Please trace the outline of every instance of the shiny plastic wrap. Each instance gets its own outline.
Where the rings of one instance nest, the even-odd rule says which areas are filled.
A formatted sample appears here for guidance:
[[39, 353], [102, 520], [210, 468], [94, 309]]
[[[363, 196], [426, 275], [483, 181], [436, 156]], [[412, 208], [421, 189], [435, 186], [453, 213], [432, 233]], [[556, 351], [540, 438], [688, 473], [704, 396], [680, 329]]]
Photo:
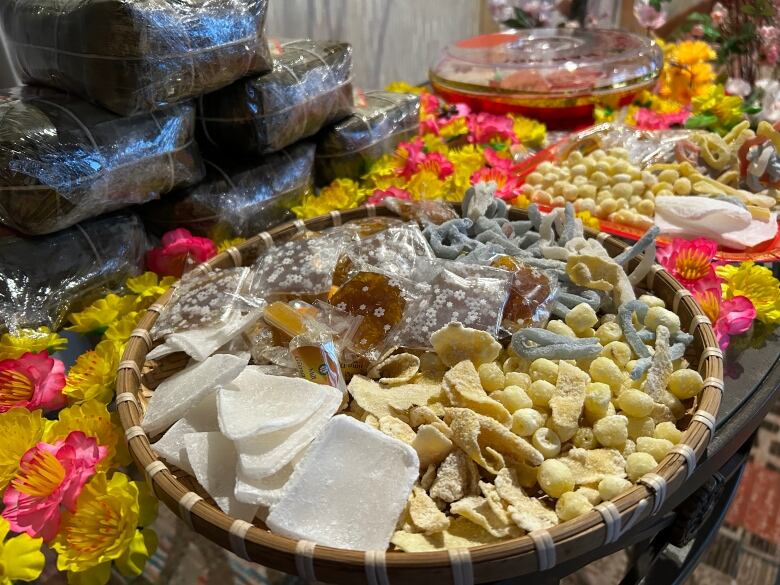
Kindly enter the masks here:
[[147, 225], [154, 231], [162, 232], [179, 227], [188, 228], [192, 233], [218, 240], [238, 236], [247, 237], [294, 218], [290, 210], [312, 186], [312, 170], [315, 145], [303, 142], [250, 163], [229, 163], [206, 161], [207, 177], [202, 183], [176, 192], [142, 207], [141, 212]]
[[14, 66], [23, 81], [44, 84], [74, 93], [123, 115], [149, 111], [219, 89], [247, 75], [271, 69], [271, 59], [264, 32], [268, 0], [196, 0], [185, 2], [173, 0], [7, 0], [0, 4], [0, 19]]
[[373, 163], [384, 154], [393, 152], [398, 143], [412, 138], [418, 132], [419, 118], [419, 99], [417, 95], [382, 91], [356, 92], [353, 114], [330, 127], [322, 131], [317, 140], [317, 152], [315, 162], [315, 178], [318, 185], [325, 185], [337, 178], [359, 179]]
[[193, 139], [194, 107], [190, 104], [174, 105], [158, 112], [127, 117], [119, 117], [84, 101], [52, 90], [24, 86], [0, 95], [0, 222], [26, 234], [39, 235], [61, 230], [85, 219], [153, 199], [177, 187], [194, 184], [202, 178], [204, 172], [198, 149]]
[[216, 92], [202, 96], [199, 101], [198, 128], [202, 145], [243, 155], [258, 154], [276, 151], [316, 133], [324, 126], [344, 118], [352, 110], [352, 89], [351, 82], [352, 50], [350, 45], [345, 43], [298, 40], [278, 44], [273, 71], [245, 79]]
[[87, 221], [52, 235], [27, 238], [6, 234], [0, 236], [0, 328], [46, 325], [50, 327], [58, 327], [67, 311], [78, 308], [82, 301], [89, 302], [110, 290], [121, 286], [127, 278], [140, 272], [147, 240], [142, 224], [137, 215], [122, 213]]

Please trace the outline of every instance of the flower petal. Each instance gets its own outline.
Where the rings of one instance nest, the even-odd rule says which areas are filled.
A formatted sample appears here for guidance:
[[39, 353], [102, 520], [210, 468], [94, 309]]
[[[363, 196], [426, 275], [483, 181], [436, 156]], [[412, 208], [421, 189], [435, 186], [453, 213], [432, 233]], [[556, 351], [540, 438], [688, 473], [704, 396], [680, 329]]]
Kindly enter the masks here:
[[68, 571], [68, 585], [105, 585], [109, 581], [111, 574], [111, 562], [105, 562], [82, 571], [78, 572]]
[[24, 533], [13, 538], [9, 539], [2, 544], [2, 551], [0, 558], [5, 569], [5, 575], [12, 580], [31, 581], [39, 577], [44, 567], [45, 559], [41, 550], [42, 538], [32, 538]]

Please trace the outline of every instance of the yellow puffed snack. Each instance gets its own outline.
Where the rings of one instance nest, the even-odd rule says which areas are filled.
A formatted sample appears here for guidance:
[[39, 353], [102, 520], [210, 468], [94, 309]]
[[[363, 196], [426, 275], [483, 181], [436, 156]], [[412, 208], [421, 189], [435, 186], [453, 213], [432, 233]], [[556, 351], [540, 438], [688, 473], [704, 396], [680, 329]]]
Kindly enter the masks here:
[[462, 451], [454, 449], [438, 467], [435, 480], [429, 490], [431, 497], [440, 499], [446, 502], [451, 503], [469, 495], [476, 495], [478, 491], [479, 472], [474, 462]]
[[655, 429], [655, 421], [651, 416], [639, 417], [634, 417], [628, 416], [628, 438], [636, 441], [637, 438], [642, 437], [649, 437], [653, 436]]
[[626, 472], [629, 480], [636, 482], [643, 476], [651, 471], [657, 466], [657, 462], [650, 454], [641, 452], [636, 452], [626, 457]]
[[598, 483], [598, 490], [602, 500], [607, 501], [615, 499], [618, 496], [632, 487], [632, 483], [623, 477], [615, 476], [606, 476]]
[[625, 458], [631, 454], [636, 452], [636, 444], [633, 439], [628, 438], [625, 445], [621, 452], [622, 456]]
[[566, 441], [573, 437], [579, 426], [579, 419], [582, 413], [586, 394], [586, 388], [590, 381], [589, 376], [577, 367], [562, 360], [558, 367], [557, 382], [555, 392], [549, 403], [551, 411], [551, 424], [560, 437], [560, 441]]
[[538, 480], [540, 487], [551, 497], [558, 498], [563, 494], [574, 489], [575, 485], [575, 480], [574, 476], [567, 465], [556, 459], [548, 459], [542, 463], [539, 469]]
[[580, 493], [570, 491], [562, 494], [556, 503], [556, 513], [561, 521], [565, 521], [573, 519], [588, 512], [593, 509], [593, 505], [586, 496]]
[[679, 331], [681, 326], [679, 315], [660, 306], [652, 306], [648, 311], [644, 321], [645, 326], [649, 329], [656, 330], [660, 324], [664, 326], [673, 334]]
[[681, 441], [683, 433], [676, 426], [674, 422], [662, 422], [655, 427], [654, 436], [656, 438], [669, 440], [673, 444], [677, 444]]
[[605, 346], [612, 342], [616, 342], [622, 340], [622, 330], [617, 322], [605, 322], [600, 325], [596, 331], [595, 336], [603, 346]]
[[424, 424], [419, 427], [415, 436], [411, 443], [418, 455], [421, 469], [426, 469], [431, 465], [440, 463], [451, 451], [453, 446], [452, 441], [437, 428], [429, 424]]
[[574, 492], [582, 495], [587, 498], [590, 503], [594, 506], [601, 502], [602, 499], [599, 490], [591, 487], [580, 487]]
[[456, 321], [432, 334], [430, 339], [432, 347], [444, 364], [451, 367], [465, 360], [471, 360], [475, 366], [494, 361], [498, 356], [501, 350], [501, 344], [496, 341], [490, 333], [465, 327]]
[[391, 538], [391, 543], [399, 549], [405, 552], [429, 552], [439, 550], [466, 548], [493, 543], [499, 540], [477, 525], [464, 518], [453, 518], [448, 529], [436, 534], [428, 535], [403, 531], [396, 531]]
[[622, 392], [617, 399], [617, 405], [627, 416], [639, 418], [649, 416], [653, 409], [654, 405], [654, 401], [650, 396], [639, 390], [633, 389], [629, 389]]
[[538, 380], [531, 383], [527, 392], [527, 393], [532, 400], [535, 406], [542, 407], [547, 407], [551, 398], [555, 394], [556, 386], [545, 380]]
[[442, 386], [450, 404], [468, 409], [492, 418], [507, 426], [511, 426], [511, 413], [499, 402], [489, 397], [482, 386], [478, 372], [471, 361], [465, 360], [450, 368], [444, 376]]
[[520, 528], [528, 532], [540, 529], [548, 529], [557, 524], [558, 520], [556, 513], [545, 506], [540, 500], [528, 496], [522, 488], [515, 470], [506, 467], [498, 473], [495, 479], [494, 484], [499, 495], [507, 504], [511, 519]]
[[572, 338], [576, 338], [577, 336], [575, 332], [563, 321], [559, 320], [552, 320], [547, 323], [546, 329], [551, 332], [560, 335]]
[[532, 381], [544, 380], [552, 384], [555, 384], [557, 380], [559, 367], [556, 363], [548, 359], [540, 358], [535, 360], [530, 364], [529, 373]]
[[576, 447], [584, 449], [594, 449], [598, 447], [598, 443], [595, 438], [592, 428], [586, 427], [580, 427], [577, 431], [572, 439], [572, 444]]
[[543, 415], [532, 408], [522, 408], [514, 412], [512, 416], [512, 432], [522, 437], [531, 437], [536, 431], [542, 427], [545, 421]]
[[697, 371], [689, 369], [681, 369], [672, 373], [668, 382], [668, 389], [673, 395], [682, 400], [688, 399], [697, 395], [701, 390], [703, 383], [702, 377]]
[[612, 389], [613, 393], [618, 394], [625, 378], [623, 373], [618, 365], [610, 359], [606, 357], [597, 357], [591, 364], [589, 371], [591, 377], [594, 382], [601, 382], [606, 384]]
[[588, 485], [595, 484], [608, 475], [625, 476], [625, 460], [621, 453], [614, 449], [599, 449], [587, 450], [579, 448], [572, 448], [565, 456], [558, 459], [570, 469], [578, 485]]
[[570, 310], [566, 315], [564, 320], [569, 327], [574, 331], [578, 333], [593, 327], [597, 324], [598, 320], [596, 313], [592, 307], [585, 303], [580, 303]]
[[597, 441], [603, 446], [618, 449], [622, 448], [628, 438], [628, 420], [626, 416], [622, 415], [611, 415], [598, 420], [593, 426], [594, 435]]
[[507, 386], [502, 390], [491, 393], [490, 397], [498, 401], [506, 407], [509, 412], [513, 413], [519, 409], [530, 408], [533, 406], [533, 402], [524, 389], [518, 386]]
[[543, 427], [536, 430], [532, 437], [532, 444], [547, 460], [555, 457], [561, 452], [561, 439], [553, 430]]
[[656, 296], [649, 294], [643, 294], [637, 299], [646, 305], [651, 308], [654, 307], [658, 307], [665, 308], [665, 302], [660, 298]]
[[494, 362], [480, 364], [478, 371], [480, 381], [484, 390], [490, 393], [503, 388], [505, 384], [505, 378], [504, 373], [499, 365]]
[[639, 437], [636, 441], [637, 452], [650, 454], [656, 461], [661, 461], [673, 446], [672, 442], [665, 439], [659, 439], [651, 437]]
[[592, 423], [606, 416], [607, 416], [612, 397], [612, 391], [608, 385], [600, 382], [591, 382], [586, 387], [586, 392], [584, 406], [588, 420]]
[[505, 380], [506, 386], [515, 386], [519, 387], [525, 391], [527, 391], [530, 386], [532, 382], [531, 378], [527, 373], [521, 372], [516, 372], [512, 371], [505, 374]]
[[624, 368], [628, 362], [632, 359], [632, 352], [627, 343], [619, 341], [611, 341], [605, 345], [601, 352], [601, 356], [606, 357], [613, 361], [619, 368]]
[[433, 534], [438, 533], [450, 527], [450, 519], [442, 512], [437, 507], [435, 503], [427, 493], [420, 486], [414, 486], [410, 495], [408, 505], [408, 513], [411, 520], [414, 525], [426, 534]]
[[492, 535], [498, 538], [505, 538], [519, 535], [520, 531], [516, 525], [512, 523], [508, 514], [500, 516], [492, 509], [486, 498], [477, 496], [471, 496], [450, 504], [450, 513], [461, 516], [478, 525]]

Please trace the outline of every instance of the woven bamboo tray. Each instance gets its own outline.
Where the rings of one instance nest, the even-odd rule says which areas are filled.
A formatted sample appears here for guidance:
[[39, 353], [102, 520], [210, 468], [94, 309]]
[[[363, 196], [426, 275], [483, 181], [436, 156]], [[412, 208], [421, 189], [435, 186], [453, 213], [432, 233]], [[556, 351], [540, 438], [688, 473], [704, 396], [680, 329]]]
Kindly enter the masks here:
[[[681, 443], [663, 459], [655, 470], [641, 479], [639, 484], [612, 501], [598, 505], [593, 511], [552, 528], [498, 543], [459, 550], [418, 553], [342, 550], [291, 539], [269, 532], [258, 519], [253, 525], [221, 513], [194, 479], [177, 468], [168, 466], [151, 450], [150, 439], [140, 425], [148, 398], [160, 382], [185, 366], [186, 359], [147, 363], [146, 356], [152, 346], [149, 331], [173, 291], [166, 292], [142, 317], [127, 344], [118, 373], [116, 403], [131, 454], [147, 477], [157, 497], [196, 531], [243, 558], [314, 582], [427, 585], [432, 582], [462, 585], [493, 581], [541, 571], [615, 541], [636, 522], [657, 512], [667, 497], [687, 480], [711, 439], [723, 388], [723, 359], [710, 323], [690, 293], [658, 265], [647, 276], [644, 288], [660, 297], [680, 316], [683, 329], [696, 337], [686, 356], [693, 367], [697, 367], [705, 382], [702, 392], [691, 402]], [[197, 269], [206, 270], [252, 264], [259, 252], [306, 229], [319, 230], [357, 218], [394, 215], [382, 206], [368, 206], [311, 219], [282, 224], [218, 255]], [[612, 256], [619, 254], [627, 245], [611, 236], [590, 231], [586, 235], [600, 239]], [[509, 219], [528, 219], [524, 211], [512, 208]]]

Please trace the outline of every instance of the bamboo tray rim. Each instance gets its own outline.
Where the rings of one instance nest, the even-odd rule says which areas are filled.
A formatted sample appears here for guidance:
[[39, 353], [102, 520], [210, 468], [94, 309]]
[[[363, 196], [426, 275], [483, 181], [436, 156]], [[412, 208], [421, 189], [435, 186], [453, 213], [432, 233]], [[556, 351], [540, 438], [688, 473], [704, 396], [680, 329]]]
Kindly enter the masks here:
[[[281, 536], [225, 514], [186, 486], [153, 451], [148, 436], [140, 425], [144, 410], [138, 397], [144, 372], [149, 370], [145, 357], [153, 345], [148, 332], [173, 293], [177, 282], [144, 313], [126, 346], [117, 375], [116, 404], [130, 452], [140, 468], [144, 470], [156, 496], [193, 529], [244, 558], [312, 580], [328, 579], [332, 582], [389, 583], [388, 575], [412, 583], [427, 583], [433, 573], [440, 577], [451, 571], [455, 583], [485, 582], [546, 569], [605, 544], [616, 541], [631, 525], [654, 514], [666, 498], [691, 475], [686, 463], [692, 454], [694, 463], [702, 457], [711, 438], [723, 388], [723, 358], [710, 323], [690, 293], [660, 266], [655, 265], [645, 280], [646, 288], [658, 294], [657, 287], [666, 286], [667, 305], [681, 317], [683, 330], [689, 330], [696, 337], [692, 346], [700, 345], [698, 369], [706, 383], [695, 402], [698, 408], [683, 433], [680, 451], [668, 453], [651, 475], [661, 477], [662, 485], [638, 484], [611, 501], [619, 515], [608, 533], [605, 513], [593, 510], [575, 519], [536, 533], [467, 549], [420, 552], [355, 551], [318, 545]], [[253, 255], [308, 229], [317, 230], [339, 225], [348, 220], [378, 216], [397, 217], [384, 206], [367, 205], [343, 212], [336, 211], [304, 221], [296, 220], [281, 224], [221, 253], [194, 269], [204, 271], [245, 265]], [[613, 236], [586, 229], [587, 237], [595, 237], [614, 253], [629, 247]], [[518, 219], [528, 218], [524, 209], [510, 208], [510, 217]]]

